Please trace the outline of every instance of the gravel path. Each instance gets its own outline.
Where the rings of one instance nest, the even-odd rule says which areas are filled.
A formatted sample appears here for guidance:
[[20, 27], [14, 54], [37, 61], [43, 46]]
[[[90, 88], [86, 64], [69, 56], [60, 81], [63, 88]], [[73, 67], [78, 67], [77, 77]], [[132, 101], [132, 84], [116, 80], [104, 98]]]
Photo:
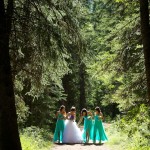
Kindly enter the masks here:
[[56, 145], [56, 143], [52, 149], [53, 150], [112, 150], [105, 145], [106, 144], [100, 145], [96, 145], [90, 144], [92, 145], [88, 144], [84, 145], [85, 144], [81, 144], [67, 145], [64, 144], [60, 145]]

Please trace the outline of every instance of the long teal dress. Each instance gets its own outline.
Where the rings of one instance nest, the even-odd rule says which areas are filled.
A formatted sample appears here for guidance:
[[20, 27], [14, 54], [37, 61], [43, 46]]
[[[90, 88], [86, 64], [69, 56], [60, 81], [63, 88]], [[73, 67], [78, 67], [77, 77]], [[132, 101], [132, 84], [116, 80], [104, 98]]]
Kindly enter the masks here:
[[87, 142], [86, 139], [86, 134], [88, 131], [89, 135], [89, 140], [92, 140], [92, 118], [91, 120], [90, 116], [84, 116], [84, 125], [82, 137], [83, 137], [83, 141], [86, 142]]
[[57, 119], [56, 126], [54, 134], [54, 140], [53, 138], [54, 142], [60, 141], [58, 142], [61, 142], [63, 141], [63, 134], [65, 125], [64, 120], [64, 116], [60, 113], [59, 112]]
[[104, 141], [103, 142], [108, 140], [107, 135], [106, 135], [104, 127], [101, 118], [100, 120], [98, 115], [95, 115], [94, 117], [93, 132], [93, 142], [97, 142], [96, 141], [100, 142]]

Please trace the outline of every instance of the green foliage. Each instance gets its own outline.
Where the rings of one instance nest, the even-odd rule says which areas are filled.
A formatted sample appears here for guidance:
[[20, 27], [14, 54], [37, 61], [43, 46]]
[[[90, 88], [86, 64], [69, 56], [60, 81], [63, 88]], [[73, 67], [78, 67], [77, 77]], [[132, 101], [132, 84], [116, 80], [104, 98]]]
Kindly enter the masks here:
[[29, 113], [29, 109], [25, 104], [25, 102], [21, 99], [20, 98], [17, 94], [15, 97], [16, 103], [17, 114], [18, 118], [17, 118], [19, 126], [21, 127], [26, 121], [28, 117], [30, 112]]
[[[88, 75], [86, 92], [87, 104], [88, 108], [95, 107], [96, 105], [101, 106], [102, 110], [105, 115], [111, 116], [111, 118], [115, 117], [115, 116], [118, 112], [117, 106], [116, 102], [112, 102], [111, 100], [111, 96], [120, 84], [118, 81], [114, 80], [114, 77], [116, 73], [112, 68], [108, 70], [108, 68], [112, 63], [116, 56], [112, 49], [111, 51], [110, 40], [112, 39], [108, 39], [108, 35], [109, 36], [111, 31], [120, 18], [116, 18], [120, 16], [119, 15], [115, 16], [114, 16], [113, 12], [113, 11], [117, 11], [118, 4], [105, 0], [103, 1], [93, 1], [93, 12], [89, 11], [88, 12], [89, 8], [87, 5], [87, 9], [85, 12], [86, 14], [82, 24], [81, 23], [82, 31], [84, 36], [83, 37], [87, 44], [87, 49], [86, 56], [83, 61], [85, 62], [86, 66], [86, 71]], [[113, 16], [115, 17], [111, 20], [109, 16]], [[88, 5], [92, 5], [85, 2]]]
[[50, 141], [50, 134], [49, 132], [39, 128], [35, 127], [29, 127], [25, 129], [21, 132], [20, 136], [22, 147], [23, 150], [46, 150], [51, 149], [49, 148], [53, 145], [52, 144]]
[[[94, 1], [94, 7], [93, 11], [88, 13], [88, 18], [82, 26], [85, 37], [84, 37], [88, 44], [87, 45], [88, 52], [87, 52], [85, 61], [87, 68], [87, 72], [89, 76], [88, 83], [89, 81], [89, 85], [87, 89], [87, 99], [89, 107], [93, 106], [93, 104], [100, 105], [104, 108], [107, 106], [110, 109], [112, 104], [118, 107], [120, 111], [126, 112], [130, 110], [134, 107], [139, 107], [139, 104], [143, 103], [147, 103], [146, 94], [146, 82], [143, 51], [142, 46], [139, 15], [139, 3], [135, 1], [128, 1], [128, 3], [118, 3], [114, 1], [104, 0], [99, 1]], [[118, 111], [113, 107], [111, 111], [115, 110], [115, 115]]]
[[[87, 11], [84, 19], [84, 23], [81, 25], [85, 41], [87, 41], [87, 49], [86, 57], [84, 60], [87, 68], [88, 78], [87, 99], [88, 107], [91, 108], [98, 104], [101, 108], [105, 115], [111, 116], [111, 118], [115, 117], [117, 113], [120, 113], [120, 117], [113, 127], [109, 134], [110, 136], [109, 141], [114, 145], [119, 145], [120, 149], [149, 149], [150, 138], [149, 135], [149, 110], [147, 107], [146, 91], [147, 89], [146, 85], [145, 68], [140, 25], [139, 2], [137, 1], [120, 0], [116, 1], [102, 0], [93, 1], [93, 11]], [[84, 6], [89, 10], [90, 7]], [[84, 4], [90, 5], [85, 2]]]
[[109, 144], [112, 145], [113, 145], [119, 149], [123, 149], [128, 150], [132, 149], [133, 150], [144, 149], [149, 150], [150, 148], [150, 132], [149, 134], [150, 126], [150, 120], [149, 116], [150, 112], [150, 109], [145, 106], [146, 105], [141, 105], [140, 108], [136, 108], [131, 112], [122, 118], [120, 119], [119, 117], [117, 121], [113, 123], [112, 127], [108, 132], [110, 136], [110, 140]]
[[[58, 1], [41, 1], [37, 0], [33, 1], [24, 0], [22, 1], [15, 1], [15, 9], [11, 39], [11, 49], [10, 53], [12, 64], [13, 76], [15, 92], [18, 121], [21, 127], [34, 125], [43, 128], [53, 130], [55, 125], [55, 113], [61, 104], [66, 104], [68, 112], [72, 105], [76, 105], [77, 109], [81, 109], [81, 102], [84, 102], [84, 106], [91, 110], [96, 106], [100, 106], [108, 122], [118, 114], [121, 116], [114, 125], [112, 130], [110, 130], [110, 142], [125, 149], [148, 149], [149, 143], [149, 126], [150, 122], [149, 117], [149, 110], [147, 107], [146, 89], [147, 91], [145, 72], [143, 51], [139, 15], [139, 5], [138, 1], [122, 0], [116, 0], [112, 1], [108, 0], [81, 1], [75, 0], [66, 1], [62, 0]], [[37, 144], [41, 142], [46, 141], [41, 134], [41, 130], [31, 128], [27, 128], [21, 135], [23, 146], [27, 148], [30, 143], [37, 141], [32, 149], [37, 149], [45, 147]]]
[[42, 1], [37, 0], [33, 1], [24, 0], [22, 1], [14, 1], [14, 12], [12, 28], [12, 32], [10, 41], [11, 51], [10, 49], [11, 62], [13, 74], [13, 79], [15, 87], [16, 102], [18, 118], [18, 121], [21, 126], [29, 126], [33, 125], [41, 127], [47, 127], [48, 129], [51, 124], [51, 129], [53, 129], [54, 123], [54, 115], [59, 106], [61, 102], [66, 100], [67, 95], [64, 93], [64, 89], [62, 81], [63, 77], [68, 74], [76, 71], [72, 71], [73, 67], [70, 67], [72, 63], [72, 56], [74, 53], [78, 57], [83, 54], [83, 50], [82, 37], [80, 33], [79, 23], [80, 13], [78, 13], [81, 9], [81, 3], [78, 1], [71, 0], [73, 1], [52, 1], [50, 2], [46, 0]]

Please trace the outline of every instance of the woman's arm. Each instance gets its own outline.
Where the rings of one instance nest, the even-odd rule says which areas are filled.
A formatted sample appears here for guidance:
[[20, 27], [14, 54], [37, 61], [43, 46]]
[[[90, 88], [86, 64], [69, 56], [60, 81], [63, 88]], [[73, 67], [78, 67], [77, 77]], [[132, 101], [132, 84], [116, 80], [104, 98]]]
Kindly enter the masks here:
[[74, 115], [74, 121], [76, 121], [76, 112]]
[[104, 119], [103, 114], [104, 113], [100, 112], [99, 119], [103, 120]]
[[67, 120], [70, 114], [70, 112], [68, 112], [66, 116], [66, 118]]
[[64, 115], [64, 119], [66, 119], [66, 115], [67, 117], [66, 112], [64, 112], [63, 117]]
[[88, 119], [92, 118], [91, 119], [93, 118], [93, 114], [89, 111], [87, 113], [89, 117]]
[[60, 111], [57, 111], [55, 115], [57, 119], [59, 112]]
[[59, 119], [61, 119], [65, 120], [66, 118], [66, 112], [65, 112], [61, 115], [63, 116]]
[[78, 124], [79, 126], [81, 122], [82, 122], [83, 118], [83, 117], [84, 116], [81, 116], [79, 121]]

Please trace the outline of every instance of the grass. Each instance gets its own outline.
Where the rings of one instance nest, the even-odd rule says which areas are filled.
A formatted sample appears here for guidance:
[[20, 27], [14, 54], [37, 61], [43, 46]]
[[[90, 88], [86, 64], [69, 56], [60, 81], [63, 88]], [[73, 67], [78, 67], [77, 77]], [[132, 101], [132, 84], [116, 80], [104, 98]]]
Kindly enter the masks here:
[[109, 140], [107, 144], [112, 150], [117, 150], [115, 149], [120, 150], [150, 150], [149, 139], [144, 138], [139, 132], [135, 132], [133, 135], [129, 135], [129, 133], [119, 130], [118, 129], [115, 124], [114, 126], [113, 124], [106, 130]]
[[[108, 136], [109, 141], [106, 144], [113, 150], [150, 150], [150, 138], [149, 130], [147, 127], [147, 123], [145, 126], [145, 122], [144, 122], [139, 125], [137, 125], [137, 123], [133, 121], [132, 120], [132, 124], [128, 124], [125, 122], [117, 121], [114, 123], [110, 124], [106, 124], [106, 132]], [[22, 147], [23, 150], [50, 150], [53, 145], [51, 141], [52, 141], [52, 138], [53, 134], [46, 130], [35, 127], [29, 127], [20, 132], [20, 136]]]
[[31, 127], [24, 129], [20, 134], [20, 136], [22, 147], [23, 150], [50, 150], [50, 149], [52, 146], [52, 141], [51, 143], [52, 139], [52, 134], [48, 131], [41, 129], [40, 129], [36, 127]]

